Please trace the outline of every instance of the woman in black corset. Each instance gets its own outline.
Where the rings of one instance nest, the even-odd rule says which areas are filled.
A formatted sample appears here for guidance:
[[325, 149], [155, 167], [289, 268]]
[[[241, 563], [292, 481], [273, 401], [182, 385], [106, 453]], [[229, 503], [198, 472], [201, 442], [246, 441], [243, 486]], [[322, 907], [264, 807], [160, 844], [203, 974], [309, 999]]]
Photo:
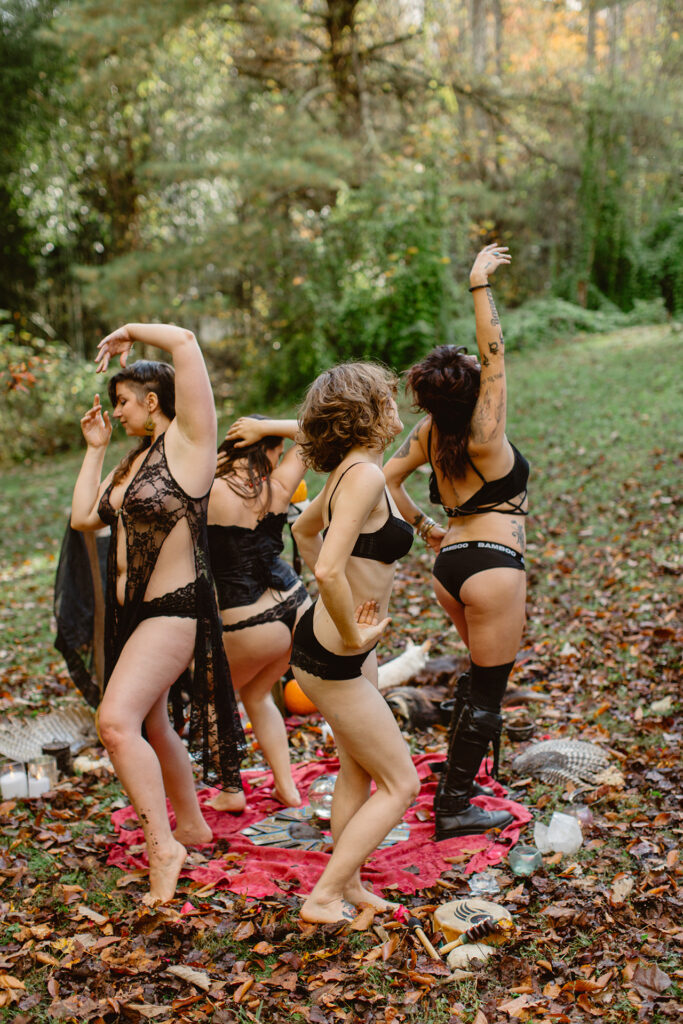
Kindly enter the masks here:
[[[437, 840], [504, 827], [513, 820], [505, 811], [486, 812], [469, 801], [481, 791], [473, 780], [492, 742], [494, 750], [494, 774], [502, 725], [501, 702], [524, 628], [526, 583], [524, 556], [529, 464], [506, 437], [506, 388], [503, 336], [488, 278], [497, 268], [510, 262], [507, 247], [488, 245], [477, 256], [469, 277], [474, 304], [478, 358], [455, 346], [440, 346], [407, 371], [407, 383], [417, 406], [426, 413], [384, 469], [388, 486], [401, 513], [414, 524], [418, 533], [438, 554], [432, 571], [436, 597], [453, 622], [470, 653], [470, 671], [460, 678], [452, 715], [447, 764], [436, 793], [434, 808]], [[444, 531], [422, 512], [404, 489], [404, 481], [423, 463], [431, 465], [430, 500], [442, 507], [449, 523]]]
[[[223, 635], [233, 683], [239, 694], [265, 758], [273, 772], [275, 797], [286, 806], [300, 806], [301, 798], [292, 779], [287, 735], [284, 721], [271, 695], [272, 687], [288, 669], [294, 626], [310, 601], [305, 588], [291, 566], [279, 557], [284, 547], [282, 536], [291, 499], [306, 471], [298, 447], [293, 444], [283, 456], [284, 438], [294, 439], [297, 421], [275, 420], [254, 416], [240, 418], [232, 425], [219, 449], [216, 476], [210, 495], [208, 532], [211, 562], [223, 624]], [[244, 807], [244, 793], [222, 792], [210, 802], [215, 809], [237, 811]]]
[[[325, 487], [296, 521], [293, 531], [303, 558], [316, 575], [320, 598], [302, 617], [295, 631], [291, 662], [297, 681], [333, 729], [341, 766], [334, 790], [331, 821], [334, 849], [328, 863], [300, 912], [304, 920], [322, 923], [348, 919], [355, 905], [370, 904], [383, 911], [391, 905], [362, 885], [359, 868], [401, 818], [419, 789], [416, 770], [392, 713], [377, 689], [377, 663], [374, 648], [389, 622], [387, 610], [397, 560], [410, 550], [413, 530], [393, 509], [381, 470], [384, 448], [402, 429], [395, 400], [396, 380], [386, 369], [366, 362], [339, 365], [321, 374], [309, 389], [299, 417], [299, 443], [305, 459], [316, 470], [330, 473]], [[370, 796], [370, 782], [376, 782], [376, 791]]]
[[[97, 530], [109, 523], [112, 533], [108, 559], [105, 634], [105, 692], [99, 711], [99, 732], [119, 778], [138, 815], [145, 837], [149, 860], [150, 890], [145, 902], [163, 902], [172, 898], [186, 855], [185, 845], [211, 841], [212, 834], [199, 809], [190, 760], [185, 745], [171, 726], [167, 710], [169, 690], [194, 660], [193, 678], [183, 677], [191, 696], [191, 737], [200, 744], [206, 781], [216, 776], [228, 790], [241, 791], [239, 770], [244, 742], [224, 651], [208, 560], [206, 517], [216, 458], [216, 417], [210, 383], [199, 347], [192, 332], [164, 324], [128, 324], [106, 337], [99, 345], [98, 372], [106, 371], [111, 358], [120, 354], [122, 369], [108, 382], [113, 414], [128, 435], [142, 440], [102, 482], [102, 466], [113, 427], [97, 396], [80, 423], [88, 447], [73, 495], [71, 524], [77, 530]], [[171, 356], [174, 364], [142, 361], [126, 366], [133, 342], [154, 346]], [[172, 835], [166, 809], [167, 794], [175, 812], [177, 827]]]

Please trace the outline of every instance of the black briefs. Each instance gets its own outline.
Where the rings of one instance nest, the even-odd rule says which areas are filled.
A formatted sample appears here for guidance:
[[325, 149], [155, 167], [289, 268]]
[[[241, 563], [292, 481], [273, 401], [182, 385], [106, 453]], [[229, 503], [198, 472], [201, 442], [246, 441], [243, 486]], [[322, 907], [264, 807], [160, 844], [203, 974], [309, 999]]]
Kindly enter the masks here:
[[297, 667], [323, 680], [350, 680], [362, 675], [362, 665], [376, 645], [363, 653], [351, 655], [341, 655], [331, 652], [322, 646], [315, 636], [313, 626], [314, 604], [304, 612], [296, 627], [290, 662], [293, 668]]
[[192, 581], [183, 587], [158, 597], [142, 602], [139, 615], [140, 621], [155, 617], [171, 616], [187, 618], [197, 618], [197, 606], [196, 581]]
[[297, 589], [277, 604], [254, 615], [230, 624], [223, 624], [223, 632], [230, 632], [275, 621], [282, 621], [291, 633], [295, 627], [297, 609], [306, 599], [308, 595], [306, 588], [301, 584]]
[[525, 571], [524, 556], [513, 549], [497, 542], [481, 541], [469, 541], [450, 544], [442, 547], [435, 561], [432, 574], [456, 600], [461, 601], [460, 594], [461, 587], [468, 578], [482, 571], [492, 568], [508, 567]]

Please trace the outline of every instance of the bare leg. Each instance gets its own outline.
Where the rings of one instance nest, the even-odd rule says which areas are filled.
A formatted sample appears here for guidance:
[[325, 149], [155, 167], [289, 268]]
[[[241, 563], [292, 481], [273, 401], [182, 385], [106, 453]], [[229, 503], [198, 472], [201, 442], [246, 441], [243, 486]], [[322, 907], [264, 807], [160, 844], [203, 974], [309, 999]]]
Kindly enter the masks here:
[[[282, 676], [288, 668], [292, 642], [290, 630], [280, 620], [224, 633], [224, 641], [234, 687], [239, 694], [265, 758], [273, 773], [275, 794], [285, 806], [301, 806], [301, 797], [292, 779], [290, 757], [285, 723], [271, 696], [272, 687]], [[223, 792], [208, 802], [215, 810], [243, 810], [245, 803], [243, 795]], [[299, 610], [299, 616], [310, 602], [306, 601]]]
[[[361, 902], [373, 902], [366, 897], [374, 895], [360, 886], [359, 872], [361, 865], [402, 817], [405, 810], [419, 790], [419, 781], [407, 748], [392, 714], [384, 700], [370, 681], [362, 675], [352, 680], [328, 682], [297, 670], [296, 675], [303, 689], [325, 716], [344, 752], [344, 767], [335, 823], [335, 847], [326, 868], [302, 907], [301, 916], [305, 921], [332, 922], [345, 918], [344, 900], [348, 891]], [[377, 790], [368, 798], [368, 780], [374, 778]]]
[[[161, 764], [154, 749], [141, 735], [142, 723], [190, 661], [193, 652], [196, 626], [194, 620], [165, 617], [146, 620], [140, 624], [126, 644], [109, 681], [100, 710], [99, 721], [100, 734], [120, 780], [138, 815], [145, 835], [150, 867], [150, 893], [143, 899], [150, 903], [172, 900], [186, 855], [185, 847], [173, 837], [169, 825]], [[176, 788], [175, 797], [184, 811], [191, 806], [194, 785], [187, 752], [189, 772], [184, 774], [178, 768], [179, 753], [176, 746], [165, 749], [162, 744], [164, 760], [169, 753], [175, 763], [167, 768]], [[157, 717], [153, 716], [153, 726], [158, 723]]]
[[273, 773], [275, 794], [280, 802], [287, 806], [301, 806], [301, 798], [292, 778], [290, 756], [285, 722], [271, 695], [272, 686], [285, 672], [289, 663], [289, 650], [283, 659], [272, 663], [239, 690], [240, 697], [251, 722], [262, 752]]
[[211, 829], [202, 816], [196, 794], [191, 764], [184, 744], [169, 722], [167, 707], [167, 692], [158, 700], [145, 719], [147, 737], [157, 756], [161, 767], [165, 791], [171, 802], [176, 816], [176, 827], [172, 836], [183, 845], [196, 845], [211, 842], [213, 835]]
[[461, 637], [468, 647], [473, 661], [482, 666], [502, 664], [513, 660], [518, 652], [525, 621], [526, 574], [513, 568], [500, 567], [484, 570], [468, 578], [460, 589], [461, 602], [457, 600], [433, 577], [433, 585], [438, 600], [453, 622]]
[[[334, 792], [330, 825], [335, 845], [349, 821], [370, 796], [371, 776], [347, 752], [338, 736], [335, 737], [340, 766]], [[382, 912], [396, 905], [379, 896], [362, 884], [359, 867], [345, 888], [344, 897], [347, 901], [355, 906], [363, 904], [372, 905]], [[364, 674], [376, 689], [377, 686], [377, 661], [376, 652], [372, 650], [362, 667]]]

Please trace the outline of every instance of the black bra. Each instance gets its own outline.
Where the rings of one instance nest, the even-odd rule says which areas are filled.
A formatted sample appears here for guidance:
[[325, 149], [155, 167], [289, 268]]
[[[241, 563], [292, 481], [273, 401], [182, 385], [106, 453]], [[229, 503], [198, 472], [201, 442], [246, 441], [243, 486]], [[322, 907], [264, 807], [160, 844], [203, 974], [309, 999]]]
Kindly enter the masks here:
[[[385, 487], [384, 493], [388, 510], [388, 517], [384, 524], [376, 531], [359, 534], [351, 552], [352, 556], [370, 559], [387, 564], [391, 564], [407, 554], [412, 546], [413, 536], [413, 527], [400, 517], [393, 514]], [[331, 504], [332, 498], [344, 475], [354, 466], [361, 463], [354, 463], [341, 474], [328, 500], [328, 522], [331, 521]], [[327, 533], [328, 527], [323, 532], [323, 538]]]
[[[528, 462], [515, 446], [511, 445], [514, 455], [513, 466], [506, 475], [496, 480], [487, 481], [467, 454], [467, 458], [470, 465], [483, 482], [481, 487], [460, 506], [453, 508], [444, 505], [440, 495], [437, 479], [433, 467], [429, 482], [429, 496], [432, 503], [441, 505], [445, 514], [451, 518], [495, 512], [506, 514], [527, 515], [528, 511], [523, 508], [527, 495], [527, 486], [530, 466]], [[428, 438], [428, 458], [431, 466], [431, 438], [432, 428], [430, 427]], [[508, 505], [508, 508], [501, 508], [500, 505]]]

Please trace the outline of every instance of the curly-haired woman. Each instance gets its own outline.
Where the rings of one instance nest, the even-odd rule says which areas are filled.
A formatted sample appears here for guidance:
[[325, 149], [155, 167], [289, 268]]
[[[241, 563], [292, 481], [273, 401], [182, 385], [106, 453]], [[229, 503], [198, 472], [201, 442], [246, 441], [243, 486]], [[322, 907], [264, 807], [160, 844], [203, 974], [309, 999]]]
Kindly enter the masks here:
[[[297, 520], [293, 531], [303, 557], [316, 576], [320, 598], [302, 617], [295, 632], [291, 663], [297, 681], [331, 726], [337, 744], [340, 768], [334, 791], [331, 821], [334, 849], [324, 871], [302, 906], [301, 918], [314, 922], [333, 922], [349, 918], [353, 906], [366, 903], [385, 910], [390, 904], [361, 885], [360, 867], [396, 824], [419, 790], [417, 774], [394, 717], [378, 691], [375, 646], [390, 621], [387, 613], [396, 561], [410, 550], [413, 529], [396, 513], [386, 489], [381, 467], [384, 448], [402, 429], [395, 400], [396, 378], [384, 368], [368, 363], [346, 363], [322, 373], [310, 387], [300, 412], [298, 441], [305, 461], [318, 471], [330, 474], [323, 490]], [[370, 782], [374, 781], [377, 789], [370, 795]]]
[[[99, 711], [99, 732], [119, 778], [136, 811], [144, 833], [149, 861], [150, 891], [144, 901], [152, 903], [172, 899], [186, 855], [185, 845], [211, 841], [212, 834], [199, 809], [190, 759], [183, 742], [171, 726], [167, 709], [169, 690], [193, 659], [191, 736], [201, 743], [205, 777], [217, 771], [225, 787], [239, 793], [243, 737], [226, 661], [208, 561], [206, 515], [216, 459], [216, 418], [210, 383], [198, 342], [190, 331], [164, 324], [129, 324], [108, 335], [99, 345], [98, 372], [105, 372], [112, 357], [120, 355], [122, 369], [108, 381], [113, 414], [128, 435], [142, 440], [102, 482], [101, 473], [113, 426], [98, 397], [80, 422], [88, 448], [74, 490], [71, 521], [75, 530], [98, 530], [108, 523], [112, 530], [108, 561], [105, 631], [105, 692]], [[134, 342], [155, 346], [172, 356], [174, 367], [162, 362], [139, 361], [127, 367], [127, 356]], [[172, 803], [178, 825], [172, 835], [167, 814], [166, 794]]]
[[[279, 557], [283, 549], [283, 532], [291, 499], [306, 471], [298, 446], [292, 445], [283, 457], [284, 438], [295, 439], [297, 420], [280, 420], [252, 416], [239, 418], [230, 428], [218, 452], [218, 464], [209, 504], [208, 531], [211, 562], [223, 623], [224, 642], [233, 684], [239, 694], [265, 758], [273, 772], [275, 797], [287, 806], [300, 806], [301, 799], [292, 777], [285, 723], [271, 695], [272, 687], [288, 669], [294, 627], [311, 602], [301, 581], [290, 565]], [[217, 810], [240, 810], [244, 805], [243, 794], [225, 793], [217, 795], [210, 804]]]
[[[446, 770], [438, 786], [434, 805], [437, 840], [504, 827], [513, 819], [505, 811], [485, 811], [469, 801], [477, 792], [473, 779], [491, 743], [497, 752], [502, 725], [501, 704], [524, 627], [526, 583], [524, 556], [529, 464], [506, 437], [506, 386], [503, 336], [489, 281], [495, 269], [510, 262], [507, 247], [488, 245], [476, 256], [470, 275], [479, 359], [454, 346], [440, 346], [407, 371], [407, 384], [418, 408], [427, 413], [383, 470], [396, 505], [431, 547], [438, 552], [433, 571], [434, 592], [470, 651], [470, 671], [460, 678], [452, 717]], [[404, 489], [404, 481], [423, 463], [431, 464], [430, 499], [442, 507], [449, 521], [445, 531], [422, 512]]]

